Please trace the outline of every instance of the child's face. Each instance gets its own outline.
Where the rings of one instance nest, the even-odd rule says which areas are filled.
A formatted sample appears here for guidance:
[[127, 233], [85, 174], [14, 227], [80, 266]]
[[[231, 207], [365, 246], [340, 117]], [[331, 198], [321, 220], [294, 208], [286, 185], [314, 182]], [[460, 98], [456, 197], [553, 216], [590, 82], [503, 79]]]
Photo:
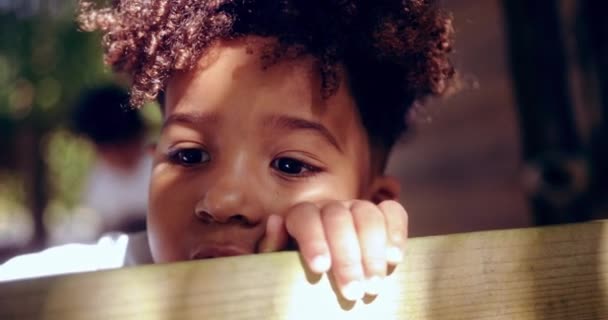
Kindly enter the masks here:
[[[264, 234], [267, 217], [272, 214], [282, 215], [291, 207], [304, 201], [320, 203], [332, 200], [368, 199], [372, 196], [375, 177], [371, 162], [371, 151], [366, 133], [346, 83], [342, 82], [336, 94], [325, 100], [321, 98], [320, 79], [311, 57], [282, 60], [264, 70], [259, 54], [260, 44], [254, 45], [241, 39], [217, 44], [200, 62], [198, 69], [173, 76], [167, 88], [164, 124], [156, 152], [151, 184], [148, 224], [152, 253], [156, 263], [257, 252], [257, 245]], [[255, 49], [253, 54], [248, 53], [248, 45]], [[269, 41], [257, 38], [258, 42]]]

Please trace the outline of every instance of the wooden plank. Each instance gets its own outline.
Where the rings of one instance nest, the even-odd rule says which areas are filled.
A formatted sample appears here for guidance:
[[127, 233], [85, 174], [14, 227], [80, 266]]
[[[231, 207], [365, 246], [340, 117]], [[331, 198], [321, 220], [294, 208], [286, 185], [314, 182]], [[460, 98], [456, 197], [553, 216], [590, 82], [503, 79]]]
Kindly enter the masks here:
[[190, 319], [465, 319], [608, 319], [608, 220], [588, 223], [563, 226], [474, 233], [411, 239], [405, 264], [397, 268], [385, 282], [383, 292], [375, 298], [351, 303], [338, 299], [326, 277], [316, 278], [304, 272], [297, 254], [293, 252], [139, 267], [108, 271], [5, 283], [0, 285], [0, 319], [144, 319], [165, 320]]

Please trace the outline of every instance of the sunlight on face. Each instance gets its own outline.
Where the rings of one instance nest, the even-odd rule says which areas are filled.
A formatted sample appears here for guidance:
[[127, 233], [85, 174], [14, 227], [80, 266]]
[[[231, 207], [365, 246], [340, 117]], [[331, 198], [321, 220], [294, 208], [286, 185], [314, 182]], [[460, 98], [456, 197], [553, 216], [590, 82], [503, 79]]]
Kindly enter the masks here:
[[283, 214], [291, 207], [304, 201], [317, 202], [366, 198], [372, 177], [369, 143], [354, 102], [344, 82], [335, 95], [324, 101], [321, 97], [320, 81], [313, 58], [306, 56], [295, 59], [284, 59], [266, 69], [262, 67], [258, 49], [270, 39], [250, 38], [218, 43], [200, 62], [197, 70], [174, 75], [167, 89], [164, 125], [156, 152], [150, 191], [150, 207], [148, 223], [152, 253], [156, 263], [198, 258], [202, 247], [213, 254], [214, 246], [230, 251], [216, 253], [223, 255], [254, 253], [264, 232], [266, 218], [271, 214]]

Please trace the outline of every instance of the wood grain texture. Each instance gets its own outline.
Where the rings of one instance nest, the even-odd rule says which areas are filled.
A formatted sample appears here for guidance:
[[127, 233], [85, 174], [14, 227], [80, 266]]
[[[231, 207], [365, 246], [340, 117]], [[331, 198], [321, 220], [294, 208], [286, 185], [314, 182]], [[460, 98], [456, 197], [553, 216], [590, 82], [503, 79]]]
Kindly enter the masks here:
[[0, 319], [145, 319], [166, 320], [201, 319], [429, 319], [608, 319], [608, 220], [582, 224], [540, 228], [483, 232], [410, 239], [405, 264], [398, 267], [386, 281], [382, 293], [374, 299], [348, 303], [337, 297], [327, 277], [316, 278], [304, 272], [297, 254], [292, 252], [140, 267], [5, 283], [0, 284]]

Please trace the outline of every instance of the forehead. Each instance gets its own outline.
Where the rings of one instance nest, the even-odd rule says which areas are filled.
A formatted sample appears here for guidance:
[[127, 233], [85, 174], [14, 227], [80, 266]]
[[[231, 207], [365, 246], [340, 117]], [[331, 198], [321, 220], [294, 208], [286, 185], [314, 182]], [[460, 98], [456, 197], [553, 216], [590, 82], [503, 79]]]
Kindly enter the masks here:
[[[200, 98], [204, 96], [204, 105], [217, 105], [220, 99], [226, 100], [230, 99], [234, 100], [245, 97], [251, 98], [264, 99], [270, 102], [281, 99], [285, 105], [296, 103], [300, 105], [304, 104], [302, 108], [311, 107], [320, 112], [326, 103], [320, 97], [320, 78], [315, 69], [313, 57], [303, 56], [296, 58], [284, 58], [267, 66], [263, 65], [267, 60], [264, 56], [273, 42], [265, 38], [249, 38], [218, 42], [208, 50], [193, 69], [186, 72], [179, 72], [170, 79], [167, 91], [167, 97], [168, 112], [174, 111], [175, 107], [180, 107], [180, 102], [184, 102], [193, 96]], [[341, 101], [341, 103], [350, 103], [350, 101]]]
[[367, 137], [354, 101], [343, 79], [336, 93], [327, 99], [322, 99], [321, 88], [321, 81], [315, 59], [310, 56], [300, 56], [296, 58], [283, 58], [265, 67], [263, 57], [273, 40], [249, 37], [244, 39], [217, 42], [200, 60], [197, 66], [192, 70], [174, 75], [169, 82], [166, 94], [166, 118], [173, 113], [186, 113], [197, 112], [212, 113], [222, 119], [228, 117], [235, 121], [248, 122], [255, 117], [281, 114], [319, 122], [328, 128], [341, 143], [349, 144], [349, 140], [362, 141], [367, 148]]

